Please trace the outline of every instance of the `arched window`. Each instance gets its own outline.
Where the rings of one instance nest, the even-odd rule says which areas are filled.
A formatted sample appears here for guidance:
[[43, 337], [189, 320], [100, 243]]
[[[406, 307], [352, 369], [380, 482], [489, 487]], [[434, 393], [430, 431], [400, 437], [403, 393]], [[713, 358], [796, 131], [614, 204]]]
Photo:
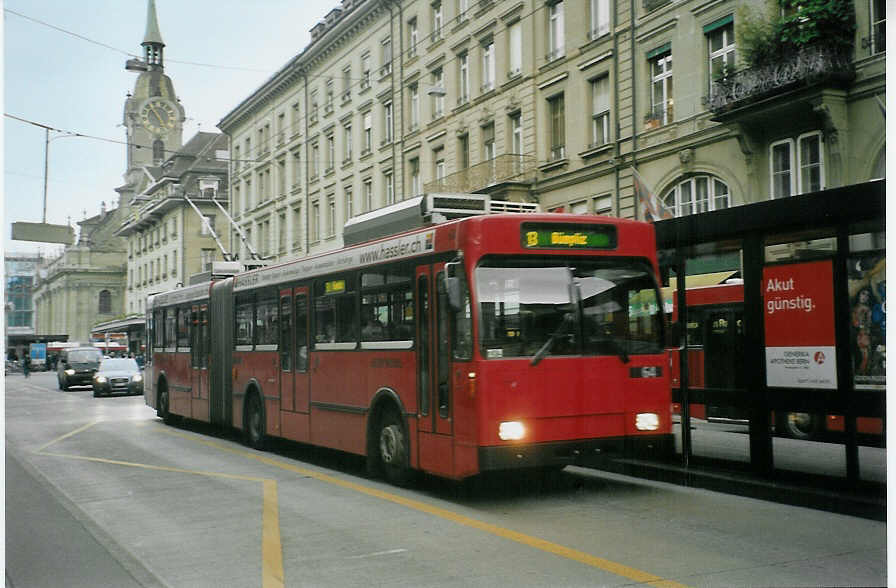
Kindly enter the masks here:
[[678, 181], [664, 196], [663, 200], [666, 206], [676, 217], [726, 208], [730, 207], [730, 194], [728, 186], [716, 177], [708, 175], [697, 175]]
[[99, 298], [98, 309], [99, 313], [111, 313], [111, 294], [109, 290], [102, 290], [99, 294]]
[[164, 144], [162, 140], [156, 139], [153, 143], [153, 157], [154, 161], [158, 162], [164, 160]]

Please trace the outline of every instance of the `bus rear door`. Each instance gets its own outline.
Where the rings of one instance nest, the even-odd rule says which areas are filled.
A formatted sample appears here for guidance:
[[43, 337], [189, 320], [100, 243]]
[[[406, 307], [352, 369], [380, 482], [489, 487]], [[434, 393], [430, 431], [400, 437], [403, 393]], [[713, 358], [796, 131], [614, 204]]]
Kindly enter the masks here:
[[443, 271], [444, 263], [416, 267], [417, 336], [418, 430], [419, 464], [422, 469], [440, 475], [451, 476], [453, 472], [452, 405], [450, 311], [443, 283], [440, 287], [435, 286], [437, 279]]
[[303, 442], [309, 442], [309, 393], [308, 350], [308, 290], [305, 286], [280, 290], [280, 369], [281, 429], [283, 437]]

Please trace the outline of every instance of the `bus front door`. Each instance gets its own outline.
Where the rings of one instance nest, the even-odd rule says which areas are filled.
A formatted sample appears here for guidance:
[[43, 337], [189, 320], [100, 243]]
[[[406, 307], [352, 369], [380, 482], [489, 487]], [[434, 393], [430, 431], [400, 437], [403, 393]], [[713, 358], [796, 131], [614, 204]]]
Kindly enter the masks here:
[[450, 314], [443, 279], [444, 263], [418, 266], [416, 271], [417, 339], [418, 343], [417, 364], [418, 412], [417, 410], [419, 464], [420, 468], [438, 475], [451, 476], [453, 472], [454, 457], [452, 431], [451, 357], [450, 330]]

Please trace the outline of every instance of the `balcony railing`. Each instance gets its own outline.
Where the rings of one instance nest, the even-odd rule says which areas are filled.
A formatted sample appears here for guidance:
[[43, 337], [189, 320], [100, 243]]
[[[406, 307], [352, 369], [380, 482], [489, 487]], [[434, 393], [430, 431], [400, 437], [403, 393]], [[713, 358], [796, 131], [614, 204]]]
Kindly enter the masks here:
[[798, 87], [826, 81], [848, 81], [854, 78], [854, 67], [850, 53], [821, 46], [804, 48], [789, 59], [760, 67], [747, 69], [732, 73], [713, 83], [709, 94], [704, 100], [709, 109], [717, 115], [759, 99], [781, 93]]
[[465, 169], [459, 171], [424, 185], [424, 192], [452, 192], [467, 193], [476, 191], [498, 183], [509, 181], [531, 181], [535, 166], [535, 159], [531, 156], [515, 154], [504, 154]]

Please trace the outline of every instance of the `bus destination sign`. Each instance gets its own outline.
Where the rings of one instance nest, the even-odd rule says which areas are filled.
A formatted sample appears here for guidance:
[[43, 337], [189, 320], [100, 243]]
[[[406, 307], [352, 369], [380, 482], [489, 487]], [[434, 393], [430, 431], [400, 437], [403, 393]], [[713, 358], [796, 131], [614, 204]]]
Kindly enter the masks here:
[[524, 248], [579, 249], [616, 249], [617, 241], [616, 227], [610, 225], [541, 224], [540, 224], [524, 223], [522, 227], [521, 241]]

